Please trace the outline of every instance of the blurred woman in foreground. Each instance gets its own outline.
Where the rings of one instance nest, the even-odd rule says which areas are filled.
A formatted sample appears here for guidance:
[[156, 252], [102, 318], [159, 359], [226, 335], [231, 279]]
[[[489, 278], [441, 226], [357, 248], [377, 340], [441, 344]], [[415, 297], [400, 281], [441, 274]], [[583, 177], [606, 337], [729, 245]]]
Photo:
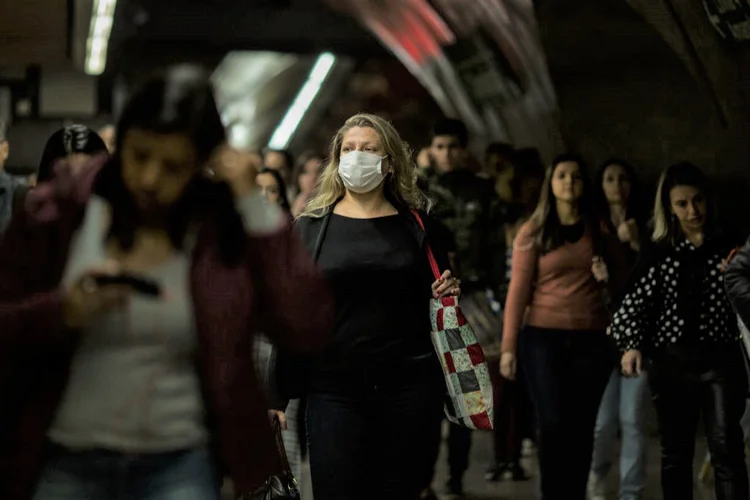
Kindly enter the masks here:
[[[119, 122], [115, 157], [76, 169], [66, 164], [57, 169], [54, 179], [31, 192], [24, 211], [14, 220], [0, 248], [0, 315], [5, 409], [0, 416], [0, 498], [8, 500], [64, 500], [128, 498], [136, 500], [218, 500], [221, 477], [230, 476], [238, 495], [249, 495], [280, 468], [266, 412], [267, 407], [250, 355], [253, 331], [259, 328], [290, 349], [309, 350], [323, 343], [331, 314], [330, 294], [280, 210], [254, 195], [240, 201], [253, 208], [240, 217], [230, 187], [207, 177], [205, 170], [210, 155], [226, 139], [207, 75], [191, 66], [176, 66], [148, 81], [130, 97]], [[154, 289], [107, 282], [123, 273], [138, 276]]]

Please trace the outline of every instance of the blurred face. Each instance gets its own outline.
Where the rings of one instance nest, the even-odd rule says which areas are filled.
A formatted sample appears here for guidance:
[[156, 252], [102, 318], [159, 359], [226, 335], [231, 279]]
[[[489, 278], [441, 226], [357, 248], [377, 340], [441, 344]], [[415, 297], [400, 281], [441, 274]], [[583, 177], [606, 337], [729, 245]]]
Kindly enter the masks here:
[[260, 169], [263, 165], [263, 156], [257, 151], [249, 151], [247, 153], [249, 161], [254, 165], [255, 165]]
[[312, 158], [306, 162], [299, 176], [298, 182], [300, 189], [303, 193], [310, 193], [313, 191], [318, 180], [322, 165], [322, 161], [318, 158]]
[[230, 147], [227, 147], [222, 149], [217, 158], [215, 170], [219, 178], [227, 182], [231, 185], [240, 184], [248, 184], [252, 185], [254, 175], [261, 167], [259, 156], [252, 153], [246, 153]]
[[106, 126], [99, 131], [100, 136], [103, 140], [107, 148], [110, 153], [114, 152], [115, 148], [115, 141], [116, 135], [114, 126]]
[[671, 189], [669, 194], [671, 210], [679, 222], [684, 232], [690, 232], [701, 231], [705, 223], [705, 219], [707, 211], [707, 202], [703, 193], [697, 187], [682, 185], [678, 185]]
[[551, 184], [552, 191], [554, 196], [557, 201], [572, 203], [578, 201], [583, 193], [583, 181], [578, 163], [570, 161], [571, 162], [561, 162], [555, 167], [552, 175]]
[[417, 157], [417, 163], [420, 168], [426, 168], [431, 166], [432, 162], [431, 158], [430, 153], [431, 148], [427, 147], [421, 149]]
[[465, 154], [465, 149], [461, 146], [457, 137], [453, 136], [437, 136], [433, 138], [430, 149], [430, 154], [438, 171], [445, 173], [452, 171], [461, 166], [463, 162]]
[[629, 198], [631, 189], [631, 181], [624, 167], [615, 164], [607, 167], [604, 172], [602, 183], [602, 188], [606, 199], [609, 204], [626, 204]]
[[200, 167], [195, 149], [189, 138], [181, 134], [160, 134], [137, 129], [132, 129], [126, 133], [120, 154], [122, 165], [122, 175], [125, 186], [134, 198], [139, 209], [146, 212], [163, 210], [173, 205], [182, 195], [189, 183], [198, 172]]
[[67, 156], [67, 160], [69, 164], [72, 168], [74, 172], [80, 171], [93, 157], [90, 155], [83, 153], [73, 153]]
[[266, 153], [264, 160], [264, 166], [271, 169], [279, 171], [286, 182], [290, 174], [291, 166], [287, 164], [286, 157], [282, 153], [274, 151], [270, 151]]
[[488, 175], [493, 176], [504, 174], [510, 174], [512, 171], [512, 165], [508, 159], [501, 155], [497, 154], [491, 154], [486, 156], [485, 161], [485, 170]]
[[268, 173], [263, 173], [256, 176], [256, 184], [263, 195], [270, 204], [278, 204], [280, 199], [280, 188], [273, 175]]
[[0, 141], [0, 170], [2, 170], [3, 169], [9, 155], [9, 145], [8, 141]]

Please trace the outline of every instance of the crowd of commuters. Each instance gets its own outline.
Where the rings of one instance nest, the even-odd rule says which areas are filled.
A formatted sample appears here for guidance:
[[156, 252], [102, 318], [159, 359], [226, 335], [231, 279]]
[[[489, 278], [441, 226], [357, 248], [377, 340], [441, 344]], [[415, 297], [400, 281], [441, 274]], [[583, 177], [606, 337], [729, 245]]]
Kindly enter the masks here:
[[[434, 470], [445, 431], [449, 472], [445, 492], [454, 499], [464, 495], [473, 431], [444, 421], [445, 383], [430, 337], [429, 299], [457, 295], [490, 363], [495, 390], [494, 459], [487, 467], [486, 480], [524, 481], [536, 474], [521, 465], [525, 440], [537, 446], [540, 495], [546, 500], [605, 500], [609, 473], [619, 457], [620, 500], [645, 498], [648, 397], [654, 400], [661, 446], [661, 485], [664, 500], [690, 500], [693, 494], [693, 453], [698, 422], [702, 416], [713, 466], [717, 500], [750, 500], [742, 428], [748, 380], [737, 316], [750, 325], [750, 251], [719, 217], [709, 179], [697, 166], [682, 162], [663, 170], [652, 209], [635, 169], [622, 159], [608, 159], [592, 176], [583, 157], [564, 153], [545, 165], [537, 150], [496, 143], [487, 147], [482, 170], [474, 167], [467, 128], [459, 120], [445, 119], [433, 125], [429, 145], [415, 156], [389, 122], [373, 114], [355, 114], [338, 129], [326, 156], [308, 151], [296, 160], [287, 150], [241, 151], [228, 146], [207, 74], [190, 66], [173, 66], [152, 77], [131, 95], [116, 126], [95, 131], [81, 125], [66, 126], [48, 138], [34, 183], [21, 182], [3, 170], [10, 152], [6, 125], [0, 120], [0, 302], [4, 408], [0, 415], [0, 498], [11, 500], [217, 500], [225, 478], [231, 480], [236, 495], [251, 499], [282, 466], [270, 423], [278, 419], [293, 474], [300, 479], [306, 458], [316, 500], [435, 499]], [[442, 277], [435, 279], [427, 259], [428, 244], [437, 258]]]

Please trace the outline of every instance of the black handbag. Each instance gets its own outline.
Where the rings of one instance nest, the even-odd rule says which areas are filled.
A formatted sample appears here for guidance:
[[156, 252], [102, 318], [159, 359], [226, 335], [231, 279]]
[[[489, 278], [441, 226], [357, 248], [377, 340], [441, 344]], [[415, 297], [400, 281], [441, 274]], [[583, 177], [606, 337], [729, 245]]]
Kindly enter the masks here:
[[290, 466], [284, 445], [281, 433], [281, 425], [277, 417], [273, 423], [273, 430], [283, 469], [281, 473], [271, 477], [267, 480], [265, 485], [257, 491], [245, 499], [247, 500], [300, 500], [301, 497], [297, 480], [294, 476]]

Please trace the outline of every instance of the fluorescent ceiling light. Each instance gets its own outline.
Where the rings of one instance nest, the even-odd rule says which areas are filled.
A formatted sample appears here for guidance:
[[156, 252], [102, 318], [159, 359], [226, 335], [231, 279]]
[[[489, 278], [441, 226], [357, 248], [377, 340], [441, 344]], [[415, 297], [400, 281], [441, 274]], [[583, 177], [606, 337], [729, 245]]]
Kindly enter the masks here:
[[93, 5], [88, 37], [86, 44], [86, 49], [85, 70], [87, 74], [94, 75], [99, 75], [103, 73], [106, 67], [107, 54], [108, 44], [114, 20], [114, 14], [117, 0], [94, 0]]
[[310, 107], [336, 62], [336, 58], [333, 54], [326, 52], [319, 56], [309, 74], [308, 78], [304, 84], [284, 117], [276, 129], [268, 145], [270, 149], [282, 150], [287, 148], [294, 134], [306, 113]]

